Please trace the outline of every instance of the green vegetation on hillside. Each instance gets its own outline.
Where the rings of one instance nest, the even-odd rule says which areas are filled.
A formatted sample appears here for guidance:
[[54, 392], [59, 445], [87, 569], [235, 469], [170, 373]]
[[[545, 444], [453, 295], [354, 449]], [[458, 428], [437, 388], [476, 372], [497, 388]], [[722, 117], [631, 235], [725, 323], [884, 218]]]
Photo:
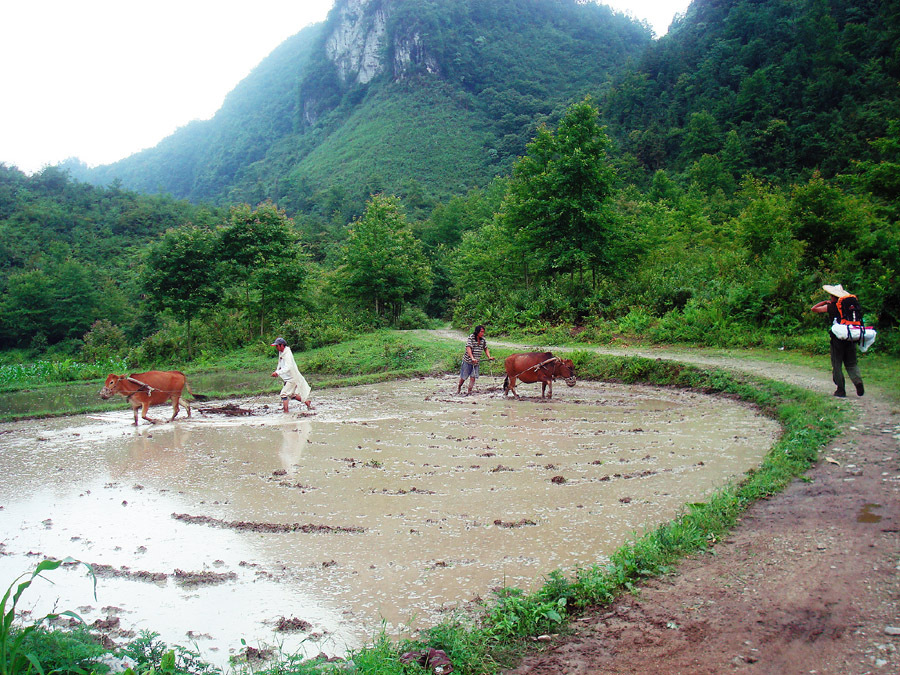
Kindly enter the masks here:
[[[104, 185], [117, 177], [129, 188], [147, 192], [161, 190], [179, 197], [224, 204], [272, 200], [292, 213], [332, 215], [333, 188], [345, 192], [350, 216], [358, 216], [368, 195], [379, 190], [402, 196], [411, 213], [424, 198], [430, 206], [507, 172], [541, 122], [560, 112], [571, 99], [602, 86], [629, 59], [637, 58], [650, 41], [649, 29], [603, 6], [571, 0], [396, 0], [386, 9], [387, 32], [378, 55], [383, 67], [380, 75], [365, 84], [340, 80], [335, 64], [327, 57], [326, 42], [338, 22], [341, 0], [324, 23], [304, 29], [273, 52], [226, 99], [222, 108], [211, 120], [192, 122], [154, 147], [108, 166], [92, 169], [69, 162], [73, 177]], [[382, 3], [358, 7], [371, 24]], [[410, 50], [410, 62], [398, 65], [400, 48]]]
[[[292, 169], [282, 190], [284, 207], [301, 212], [316, 201], [315, 187], [332, 183], [345, 187], [349, 196], [365, 200], [370, 194], [386, 191], [402, 197], [411, 215], [424, 218], [436, 202], [445, 200], [453, 194], [463, 194], [473, 187], [486, 184], [493, 174], [488, 153], [491, 135], [477, 130], [484, 120], [477, 112], [466, 109], [467, 100], [454, 96], [454, 90], [440, 83], [424, 82], [416, 86], [392, 85], [375, 93], [353, 109], [347, 120], [308, 154], [303, 164]], [[357, 189], [364, 185], [364, 193]]]
[[668, 34], [644, 54], [637, 65], [620, 71], [602, 105], [602, 117], [623, 149], [642, 170], [638, 175], [646, 178], [659, 169], [684, 172], [711, 156], [735, 179], [747, 172], [766, 180], [788, 181], [808, 178], [814, 170], [828, 178], [847, 171], [853, 160], [874, 157], [869, 141], [886, 135], [888, 121], [900, 116], [900, 92], [896, 86], [900, 71], [900, 54], [895, 47], [900, 28], [900, 11], [896, 4], [847, 0], [783, 0], [720, 2], [696, 0]]

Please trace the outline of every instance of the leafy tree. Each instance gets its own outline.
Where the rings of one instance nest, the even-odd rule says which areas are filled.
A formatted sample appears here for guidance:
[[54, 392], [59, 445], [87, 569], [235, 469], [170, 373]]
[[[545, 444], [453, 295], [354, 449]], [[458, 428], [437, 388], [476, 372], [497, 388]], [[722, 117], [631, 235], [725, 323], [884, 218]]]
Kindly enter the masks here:
[[691, 114], [685, 129], [685, 134], [682, 146], [682, 156], [688, 162], [699, 159], [703, 155], [710, 155], [716, 153], [722, 145], [715, 118], [708, 112], [704, 110]]
[[806, 264], [814, 265], [825, 255], [857, 244], [863, 228], [870, 217], [856, 200], [846, 195], [838, 188], [816, 174], [805, 184], [794, 187], [789, 215], [794, 225], [797, 238], [806, 244]]
[[533, 142], [529, 144], [527, 154], [516, 163], [502, 212], [504, 221], [516, 240], [519, 248], [531, 262], [533, 272], [548, 279], [559, 274], [591, 271], [596, 285], [596, 272], [613, 261], [610, 252], [614, 237], [613, 220], [610, 204], [616, 178], [608, 157], [610, 142], [598, 120], [598, 110], [588, 98], [569, 107], [555, 131], [542, 126]]
[[450, 259], [450, 264], [456, 297], [476, 292], [483, 292], [487, 295], [497, 297], [507, 289], [517, 286], [521, 278], [519, 272], [522, 262], [505, 228], [497, 221], [492, 221], [477, 230], [465, 233], [459, 247]]
[[52, 331], [48, 336], [52, 341], [79, 340], [99, 316], [101, 300], [95, 280], [98, 276], [93, 268], [81, 262], [68, 260], [52, 269], [53, 288], [51, 298], [53, 305], [53, 314]]
[[464, 196], [455, 196], [434, 208], [428, 220], [413, 226], [414, 233], [423, 241], [427, 247], [446, 246], [457, 246], [464, 232], [474, 230], [492, 220], [495, 212], [499, 209], [506, 192], [506, 180], [497, 178], [484, 190], [478, 188], [471, 190]]
[[78, 340], [99, 316], [102, 302], [95, 280], [97, 272], [86, 264], [68, 260], [63, 262], [16, 273], [9, 277], [6, 290], [0, 301], [2, 312], [2, 331], [5, 341], [12, 345], [27, 345], [39, 334], [48, 345], [67, 340]]
[[852, 182], [891, 205], [895, 214], [899, 214], [898, 205], [900, 201], [900, 120], [895, 119], [889, 121], [887, 134], [883, 137], [872, 141], [871, 145], [878, 151], [879, 161], [866, 160], [854, 162], [855, 174]]
[[127, 344], [126, 337], [120, 328], [106, 319], [95, 321], [83, 338], [84, 344], [82, 351], [83, 358], [94, 361], [120, 356], [125, 351]]
[[144, 284], [150, 306], [157, 311], [168, 310], [177, 318], [186, 322], [188, 335], [188, 354], [192, 354], [191, 321], [204, 310], [213, 306], [221, 297], [221, 281], [215, 247], [217, 238], [214, 232], [196, 227], [187, 227], [180, 229], [171, 229], [151, 247], [146, 260]]
[[0, 316], [4, 341], [9, 345], [27, 345], [36, 335], [41, 334], [46, 340], [53, 318], [52, 281], [41, 268], [12, 274], [8, 279], [6, 291], [3, 295]]
[[432, 272], [425, 256], [421, 242], [412, 235], [396, 197], [376, 195], [368, 202], [364, 215], [352, 224], [340, 253], [340, 263], [335, 271], [334, 280], [339, 294], [371, 306], [376, 315], [385, 316], [389, 309], [394, 319], [402, 312], [403, 304], [426, 298], [431, 288]]
[[304, 270], [306, 258], [297, 239], [292, 220], [272, 202], [264, 202], [254, 210], [246, 203], [232, 208], [229, 222], [219, 231], [218, 254], [226, 274], [226, 281], [241, 287], [248, 324], [248, 338], [253, 336], [253, 317], [257, 315], [260, 335], [264, 334], [267, 315], [284, 307], [299, 290], [305, 275]]

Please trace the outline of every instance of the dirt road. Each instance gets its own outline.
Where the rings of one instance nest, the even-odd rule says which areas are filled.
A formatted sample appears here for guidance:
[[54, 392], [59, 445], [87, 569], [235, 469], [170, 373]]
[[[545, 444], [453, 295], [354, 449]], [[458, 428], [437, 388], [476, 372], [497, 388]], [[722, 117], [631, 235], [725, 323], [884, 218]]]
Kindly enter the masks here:
[[[900, 673], [900, 438], [900, 410], [871, 387], [863, 398], [847, 398], [859, 419], [821, 453], [821, 461], [780, 495], [752, 506], [732, 534], [709, 552], [684, 560], [673, 575], [647, 582], [636, 596], [624, 596], [610, 606], [585, 613], [574, 622], [574, 633], [547, 642], [507, 675], [582, 675], [623, 674], [710, 675], [724, 673], [851, 675], [870, 673]], [[827, 394], [833, 391], [825, 356], [820, 370], [683, 351], [648, 349], [598, 349], [607, 353], [640, 355], [729, 368], [771, 377]]]

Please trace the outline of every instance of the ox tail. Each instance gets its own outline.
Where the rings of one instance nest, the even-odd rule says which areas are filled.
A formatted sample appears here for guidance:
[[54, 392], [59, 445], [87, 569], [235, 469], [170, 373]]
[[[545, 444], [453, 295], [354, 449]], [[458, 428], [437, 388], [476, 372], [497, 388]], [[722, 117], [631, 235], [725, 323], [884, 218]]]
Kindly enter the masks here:
[[200, 401], [207, 401], [208, 397], [204, 395], [199, 395], [194, 393], [186, 379], [185, 381], [185, 385], [188, 391], [195, 400]]
[[509, 376], [507, 375], [504, 380], [503, 384], [503, 388], [504, 394], [509, 390]]

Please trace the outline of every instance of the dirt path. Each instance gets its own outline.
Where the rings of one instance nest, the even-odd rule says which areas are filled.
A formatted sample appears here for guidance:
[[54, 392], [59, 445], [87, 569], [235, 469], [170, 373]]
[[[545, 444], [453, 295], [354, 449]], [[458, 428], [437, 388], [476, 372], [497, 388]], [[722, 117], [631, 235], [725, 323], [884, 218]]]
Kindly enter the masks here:
[[[648, 581], [637, 596], [623, 596], [611, 606], [587, 612], [574, 622], [574, 632], [546, 643], [507, 675], [566, 675], [633, 674], [699, 675], [729, 673], [848, 675], [871, 673], [900, 673], [900, 447], [900, 411], [871, 387], [864, 397], [846, 399], [858, 411], [858, 421], [824, 450], [821, 461], [780, 495], [752, 506], [734, 531], [708, 553], [685, 559], [673, 575]], [[827, 394], [832, 390], [827, 363], [821, 371], [754, 360], [659, 349], [597, 349], [601, 352], [646, 356], [735, 369], [783, 380]], [[489, 345], [521, 347], [525, 345], [489, 341]], [[448, 332], [442, 336], [463, 339], [461, 334]]]

